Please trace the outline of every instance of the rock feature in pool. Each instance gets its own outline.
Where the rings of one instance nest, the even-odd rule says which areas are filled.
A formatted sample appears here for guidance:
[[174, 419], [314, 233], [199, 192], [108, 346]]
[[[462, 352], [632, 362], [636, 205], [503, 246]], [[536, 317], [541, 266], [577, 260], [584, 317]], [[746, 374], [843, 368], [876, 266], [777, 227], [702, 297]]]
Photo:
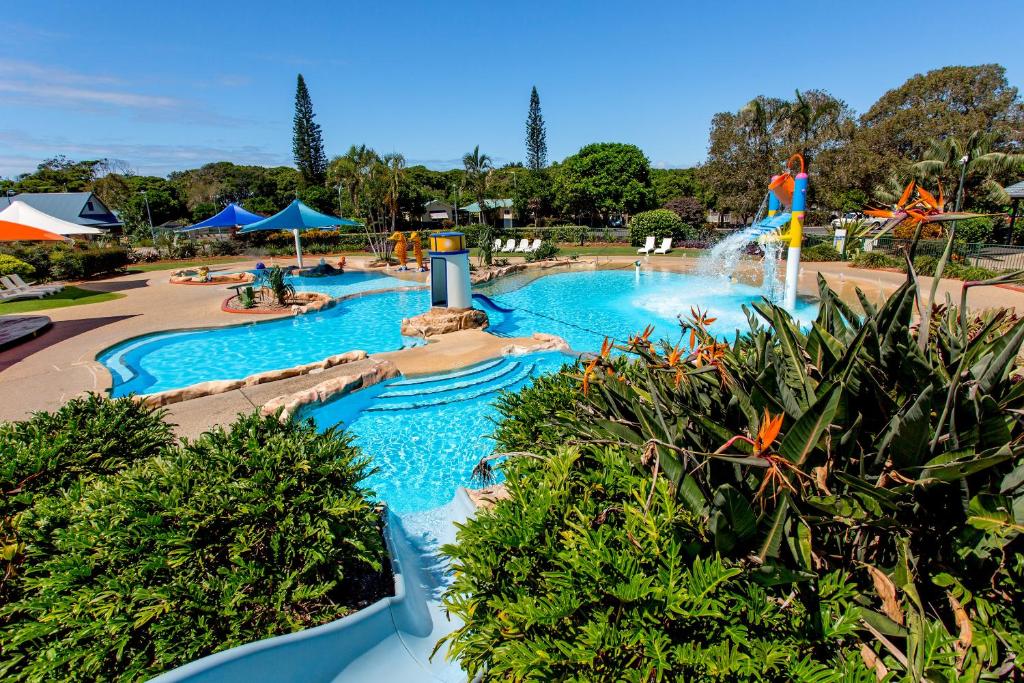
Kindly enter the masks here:
[[263, 290], [262, 298], [251, 308], [243, 308], [237, 293], [223, 301], [221, 308], [224, 312], [243, 314], [280, 314], [289, 312], [294, 315], [299, 315], [318, 311], [333, 303], [333, 298], [327, 294], [305, 291], [295, 293], [290, 299], [291, 303], [281, 306], [273, 298], [273, 294], [266, 290]]
[[236, 380], [217, 380], [198, 383], [186, 387], [134, 397], [139, 401], [149, 406], [162, 406], [202, 397], [228, 392], [246, 386], [251, 386], [321, 371], [336, 366], [366, 359], [368, 354], [361, 349], [331, 356], [324, 360], [283, 369], [267, 371]]
[[320, 383], [309, 389], [291, 394], [280, 396], [270, 400], [261, 407], [261, 415], [268, 416], [277, 414], [282, 422], [287, 421], [300, 410], [312, 404], [321, 404], [359, 389], [371, 386], [388, 379], [398, 377], [400, 373], [394, 364], [386, 360], [374, 359], [369, 361], [369, 365], [356, 372], [335, 377]]
[[172, 284], [213, 285], [236, 284], [254, 281], [254, 276], [248, 272], [242, 272], [210, 275], [208, 269], [204, 268], [197, 269], [184, 269], [173, 272], [168, 280]]
[[488, 327], [489, 321], [487, 314], [482, 310], [474, 308], [447, 308], [433, 307], [424, 313], [410, 318], [403, 319], [401, 325], [401, 334], [404, 336], [421, 337], [425, 338], [468, 329], [484, 329]]

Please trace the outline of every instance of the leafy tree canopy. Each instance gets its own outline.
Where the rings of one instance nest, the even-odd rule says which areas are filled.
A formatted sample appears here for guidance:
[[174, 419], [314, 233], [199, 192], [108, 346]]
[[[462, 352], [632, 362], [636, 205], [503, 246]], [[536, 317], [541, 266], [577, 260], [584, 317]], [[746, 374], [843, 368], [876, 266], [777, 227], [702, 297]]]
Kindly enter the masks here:
[[655, 192], [651, 180], [650, 162], [642, 151], [634, 145], [621, 143], [596, 143], [585, 146], [577, 153], [565, 159], [555, 173], [554, 186], [556, 208], [566, 214], [595, 216], [605, 223], [616, 214], [633, 214], [653, 206], [656, 200]]

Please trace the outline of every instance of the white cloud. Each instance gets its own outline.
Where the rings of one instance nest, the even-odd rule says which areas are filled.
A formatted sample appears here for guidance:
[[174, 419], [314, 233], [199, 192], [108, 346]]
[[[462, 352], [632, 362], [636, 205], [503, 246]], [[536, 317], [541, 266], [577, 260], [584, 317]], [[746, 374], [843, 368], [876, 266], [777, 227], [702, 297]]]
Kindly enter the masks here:
[[31, 171], [44, 159], [59, 154], [78, 159], [109, 158], [123, 161], [138, 173], [149, 175], [165, 175], [171, 171], [195, 167], [211, 162], [225, 160], [240, 164], [287, 165], [292, 161], [287, 155], [271, 151], [261, 146], [251, 145], [238, 146], [213, 144], [191, 145], [142, 144], [118, 142], [72, 142], [64, 138], [40, 138], [14, 130], [0, 130], [0, 145], [14, 152], [0, 157], [0, 176], [12, 176]]
[[0, 91], [25, 96], [32, 99], [23, 102], [58, 104], [75, 103], [97, 105], [95, 104], [134, 109], [149, 109], [176, 108], [184, 106], [184, 102], [171, 97], [155, 96], [101, 89], [94, 89], [55, 84], [19, 82], [0, 82]]

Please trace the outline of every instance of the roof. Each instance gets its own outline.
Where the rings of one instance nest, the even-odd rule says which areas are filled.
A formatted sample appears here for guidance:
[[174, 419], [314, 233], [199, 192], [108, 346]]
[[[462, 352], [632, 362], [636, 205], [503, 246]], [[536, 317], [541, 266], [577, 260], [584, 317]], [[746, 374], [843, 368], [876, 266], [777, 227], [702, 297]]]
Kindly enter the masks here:
[[[13, 201], [22, 201], [34, 208], [50, 216], [79, 225], [98, 227], [119, 227], [123, 224], [93, 192], [63, 192], [61, 193], [21, 193], [9, 198], [5, 197], [0, 202], [0, 207], [5, 208]], [[87, 206], [88, 201], [94, 202], [94, 208], [90, 211]]]
[[103, 234], [103, 230], [94, 227], [81, 225], [51, 216], [37, 209], [22, 201], [16, 199], [0, 212], [0, 219], [29, 226], [61, 235], [74, 235]]
[[1021, 199], [1019, 198], [1024, 198], [1024, 181], [1022, 181], [1007, 187], [1006, 190], [1007, 194], [1012, 198]]
[[[511, 208], [513, 205], [513, 199], [485, 199], [484, 202], [485, 208], [489, 210], [497, 208]], [[462, 211], [473, 213], [479, 213], [480, 209], [478, 201], [459, 209]]]
[[264, 216], [247, 211], [232, 201], [225, 208], [212, 217], [183, 229], [182, 232], [211, 228], [224, 228], [248, 225], [264, 220]]
[[245, 226], [239, 233], [246, 233], [261, 230], [298, 230], [344, 226], [360, 226], [358, 222], [318, 212], [297, 199], [286, 208], [274, 215]]

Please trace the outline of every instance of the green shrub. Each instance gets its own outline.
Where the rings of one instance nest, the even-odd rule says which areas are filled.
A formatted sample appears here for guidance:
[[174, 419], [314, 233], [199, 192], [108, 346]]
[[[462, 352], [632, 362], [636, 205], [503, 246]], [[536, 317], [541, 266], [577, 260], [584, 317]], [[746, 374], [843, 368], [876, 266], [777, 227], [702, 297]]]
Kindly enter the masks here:
[[[41, 412], [22, 422], [0, 423], [0, 518], [3, 522], [0, 563], [7, 571], [0, 573], [0, 602], [18, 589], [25, 539], [20, 515], [38, 499], [50, 496], [58, 497], [70, 489], [97, 476], [115, 473], [140, 460], [154, 456], [170, 445], [173, 439], [170, 427], [162, 419], [165, 411], [148, 408], [128, 398], [109, 400], [91, 393], [86, 397], [73, 399], [54, 413]], [[44, 525], [28, 529], [34, 536], [38, 553], [50, 548], [51, 535], [64, 524], [67, 514], [54, 514], [47, 518]]]
[[[996, 277], [999, 273], [982, 267], [966, 265], [955, 261], [949, 261], [944, 267], [942, 277], [952, 279], [968, 281], [982, 281]], [[934, 276], [939, 258], [929, 255], [915, 256], [914, 263], [914, 270], [920, 276]], [[907, 270], [905, 262], [903, 262], [903, 271]]]
[[1005, 310], [975, 317], [942, 308], [922, 349], [916, 334], [916, 288], [908, 281], [884, 303], [855, 312], [819, 279], [820, 310], [814, 325], [806, 328], [777, 306], [756, 303], [747, 332], [724, 344], [709, 333], [700, 311], [683, 323], [683, 343], [676, 347], [639, 337], [615, 347], [616, 354], [582, 361], [565, 378], [547, 381], [498, 406], [506, 416], [497, 433], [499, 451], [520, 450], [505, 466], [509, 498], [464, 524], [451, 548], [456, 578], [444, 602], [463, 623], [446, 641], [468, 672], [489, 680], [868, 681], [876, 677], [864, 660], [877, 660], [892, 680], [987, 680], [1020, 675], [1024, 617], [1024, 385], [1013, 380], [1024, 321]]
[[991, 243], [995, 229], [995, 222], [991, 217], [983, 216], [959, 221], [957, 223], [955, 238], [958, 242], [971, 243]]
[[560, 248], [555, 243], [548, 241], [543, 241], [537, 250], [525, 254], [525, 260], [529, 262], [544, 260], [554, 258], [560, 252]]
[[129, 263], [128, 250], [120, 247], [79, 249], [73, 249], [58, 247], [49, 252], [48, 272], [50, 279], [58, 279], [75, 280], [124, 269]]
[[657, 209], [636, 214], [630, 221], [630, 238], [633, 246], [642, 246], [649, 235], [658, 238], [671, 237], [675, 239], [688, 239], [690, 229], [686, 226], [675, 212], [665, 209]]
[[863, 251], [856, 254], [850, 262], [852, 267], [863, 268], [899, 268], [903, 266], [903, 261], [895, 256], [891, 256], [882, 252], [872, 251]]
[[23, 597], [1, 610], [8, 623], [3, 629], [4, 657], [0, 672], [5, 680], [140, 680], [214, 652], [248, 642], [325, 623], [386, 594], [387, 584], [382, 573], [385, 556], [379, 516], [362, 485], [368, 464], [347, 438], [332, 430], [319, 435], [311, 422], [281, 424], [276, 418], [241, 416], [229, 430], [217, 429], [113, 476], [97, 479], [75, 495], [43, 498], [25, 516], [30, 527], [63, 509], [70, 518], [66, 532], [56, 534], [51, 552], [39, 553], [28, 545], [28, 570], [21, 580]]
[[572, 244], [581, 246], [585, 244], [587, 238], [591, 230], [586, 226], [574, 225], [558, 226], [550, 231], [553, 241]]
[[807, 248], [801, 251], [801, 260], [809, 262], [821, 262], [838, 261], [842, 260], [841, 254], [830, 244], [824, 243], [820, 243]]
[[16, 274], [24, 278], [32, 275], [36, 271], [32, 265], [10, 255], [4, 254], [0, 254], [0, 275], [5, 275]]

